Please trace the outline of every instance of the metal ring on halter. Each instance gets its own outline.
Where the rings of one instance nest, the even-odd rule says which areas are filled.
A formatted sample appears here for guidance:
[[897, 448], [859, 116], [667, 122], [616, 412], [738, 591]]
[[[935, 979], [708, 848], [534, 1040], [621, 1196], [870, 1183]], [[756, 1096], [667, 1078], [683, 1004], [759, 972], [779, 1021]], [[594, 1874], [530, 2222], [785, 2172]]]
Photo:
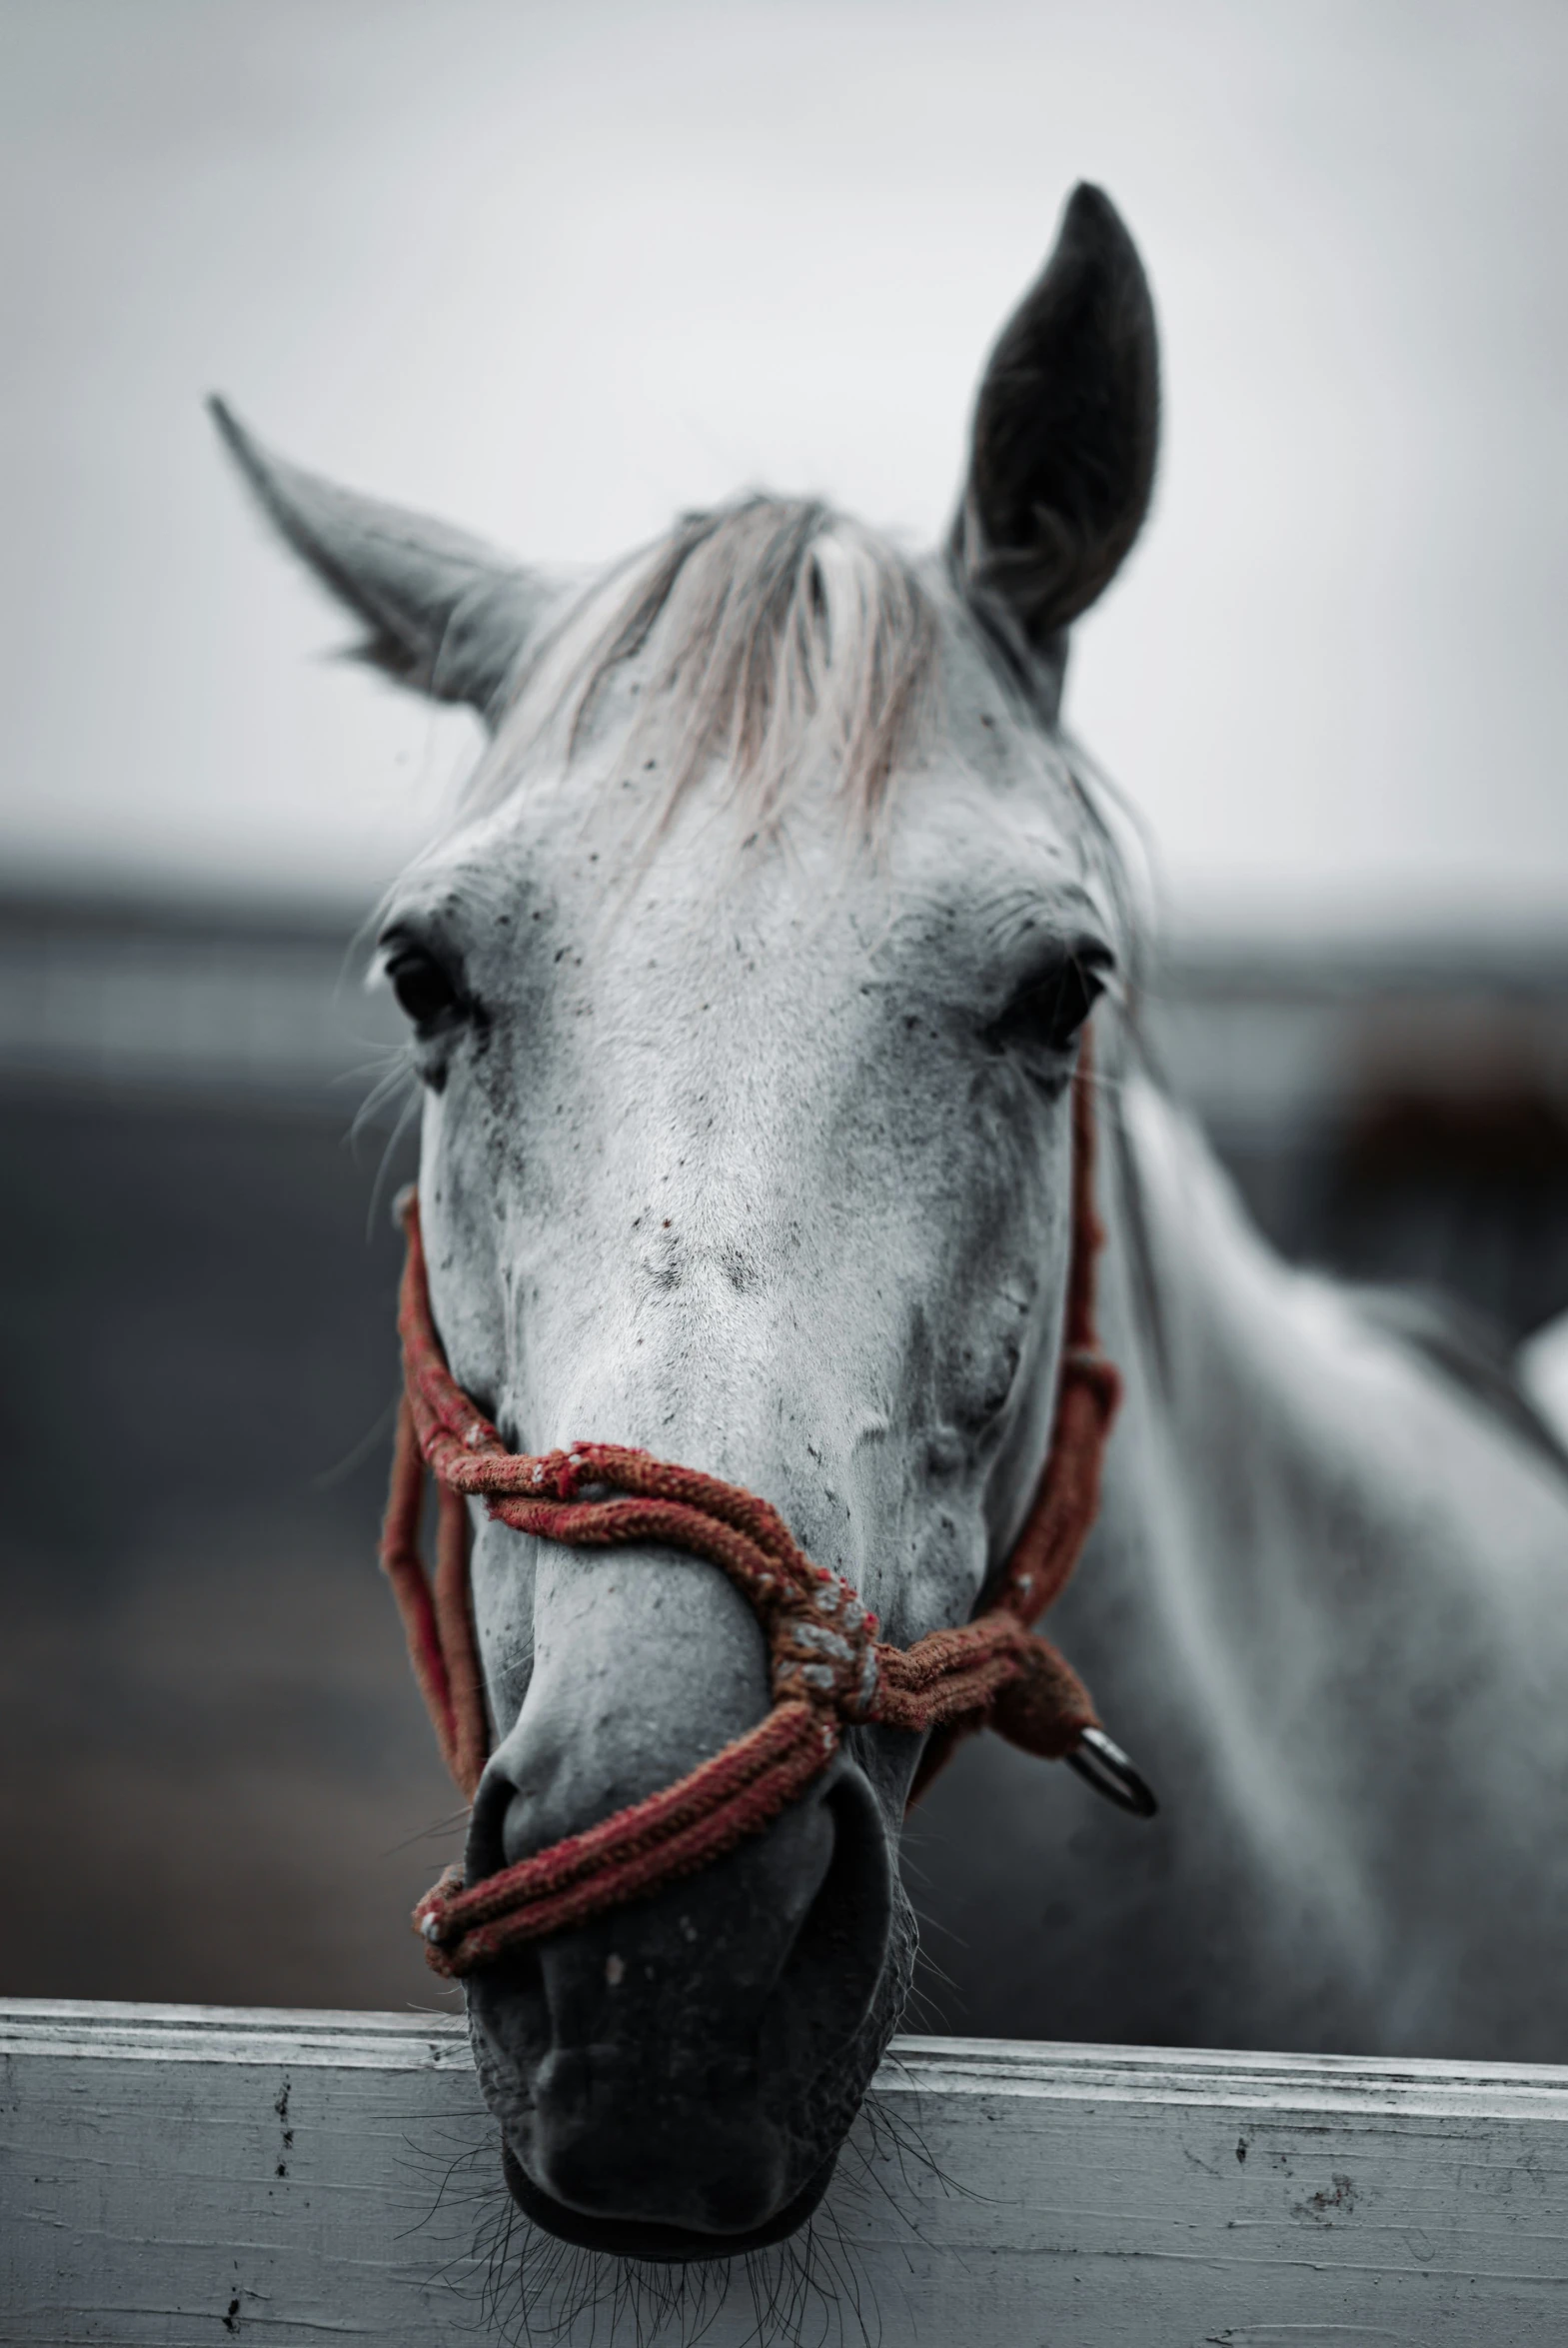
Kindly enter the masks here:
[[1127, 1812], [1141, 1818], [1152, 1818], [1158, 1811], [1157, 1797], [1126, 1754], [1101, 1728], [1091, 1726], [1082, 1730], [1078, 1745], [1064, 1756], [1069, 1766], [1097, 1792]]

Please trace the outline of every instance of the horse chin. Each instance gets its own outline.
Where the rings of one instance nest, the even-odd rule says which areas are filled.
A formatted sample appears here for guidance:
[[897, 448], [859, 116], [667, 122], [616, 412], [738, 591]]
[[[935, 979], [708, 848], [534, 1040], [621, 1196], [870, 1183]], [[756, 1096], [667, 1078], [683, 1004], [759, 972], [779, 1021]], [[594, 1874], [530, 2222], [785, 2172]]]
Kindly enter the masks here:
[[775, 2245], [796, 2232], [814, 2213], [834, 2172], [838, 2152], [832, 2151], [801, 2188], [766, 2219], [738, 2232], [712, 2232], [643, 2218], [606, 2216], [577, 2209], [555, 2197], [530, 2178], [510, 2144], [503, 2138], [503, 2173], [512, 2198], [533, 2224], [566, 2243], [610, 2256], [655, 2263], [682, 2264], [728, 2259]]

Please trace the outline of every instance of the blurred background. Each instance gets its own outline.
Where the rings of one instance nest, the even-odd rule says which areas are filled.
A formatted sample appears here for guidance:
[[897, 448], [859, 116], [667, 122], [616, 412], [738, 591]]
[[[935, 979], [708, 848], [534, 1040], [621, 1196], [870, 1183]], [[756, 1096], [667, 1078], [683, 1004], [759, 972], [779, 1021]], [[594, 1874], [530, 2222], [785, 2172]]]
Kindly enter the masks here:
[[[1164, 332], [1168, 426], [1155, 516], [1123, 579], [1077, 634], [1067, 714], [1147, 821], [1168, 938], [1149, 1013], [1164, 1056], [1271, 1237], [1298, 1258], [1449, 1288], [1513, 1342], [1568, 1305], [1568, 805], [1562, 782], [1568, 598], [1568, 12], [1534, 0], [902, 5], [866, 0], [537, 6], [497, 0], [5, 0], [0, 9], [4, 765], [0, 765], [0, 1992], [378, 2006], [433, 1998], [405, 1910], [454, 1849], [458, 1826], [373, 1561], [396, 1371], [389, 1201], [414, 1153], [375, 1094], [397, 1032], [355, 942], [380, 890], [439, 819], [476, 745], [466, 716], [428, 711], [329, 659], [344, 630], [268, 543], [218, 457], [200, 400], [213, 387], [298, 460], [550, 560], [603, 559], [746, 483], [822, 493], [919, 544], [940, 529], [959, 477], [967, 407], [986, 346], [1041, 257], [1073, 180], [1104, 182], [1144, 250]], [[945, 1952], [932, 2020], [959, 2029], [1042, 2026], [970, 1949]]]

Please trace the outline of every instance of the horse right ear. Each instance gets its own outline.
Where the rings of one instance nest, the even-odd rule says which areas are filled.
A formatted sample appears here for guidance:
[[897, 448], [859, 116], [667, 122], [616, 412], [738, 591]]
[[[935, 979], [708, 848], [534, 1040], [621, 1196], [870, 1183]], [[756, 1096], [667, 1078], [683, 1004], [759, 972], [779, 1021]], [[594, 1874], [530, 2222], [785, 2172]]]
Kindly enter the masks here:
[[255, 440], [220, 399], [208, 402], [215, 424], [262, 509], [289, 546], [367, 630], [356, 656], [436, 700], [469, 703], [492, 723], [549, 596], [543, 581], [472, 538], [447, 526], [343, 489], [272, 456]]
[[1116, 211], [1102, 191], [1081, 183], [1069, 198], [1052, 256], [999, 338], [990, 357], [976, 402], [969, 476], [948, 546], [959, 588], [1014, 659], [1044, 681], [1059, 682], [1066, 628], [1101, 594], [1129, 550], [1147, 512], [1154, 477], [1159, 407], [1157, 334], [1149, 291], [1137, 252]]

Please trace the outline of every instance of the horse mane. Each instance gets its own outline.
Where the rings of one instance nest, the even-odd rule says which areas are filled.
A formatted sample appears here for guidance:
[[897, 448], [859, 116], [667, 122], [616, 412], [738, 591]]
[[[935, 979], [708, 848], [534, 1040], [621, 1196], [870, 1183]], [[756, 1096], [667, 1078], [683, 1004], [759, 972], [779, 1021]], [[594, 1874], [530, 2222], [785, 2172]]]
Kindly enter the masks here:
[[[1568, 1448], [1535, 1401], [1521, 1377], [1517, 1352], [1494, 1324], [1455, 1296], [1425, 1283], [1363, 1282], [1322, 1266], [1296, 1266], [1311, 1282], [1344, 1298], [1364, 1327], [1466, 1399], [1477, 1418], [1487, 1420], [1560, 1474], [1568, 1477]], [[1200, 1122], [1174, 1092], [1149, 1047], [1135, 1000], [1122, 1008], [1117, 1030], [1121, 1066], [1108, 1085], [1097, 1071], [1126, 1274], [1132, 1332], [1147, 1362], [1150, 1395], [1157, 1410], [1169, 1408], [1175, 1375], [1162, 1270], [1150, 1241], [1149, 1171], [1124, 1117], [1119, 1080], [1134, 1073], [1179, 1121], [1228, 1203], [1231, 1230], [1281, 1264], [1288, 1262], [1245, 1208]]]
[[1350, 1290], [1367, 1318], [1465, 1392], [1481, 1411], [1505, 1427], [1561, 1473], [1568, 1474], [1568, 1453], [1557, 1430], [1550, 1425], [1520, 1378], [1516, 1353], [1498, 1329], [1455, 1297], [1419, 1284], [1404, 1286], [1354, 1284]]
[[895, 768], [911, 751], [935, 666], [939, 616], [931, 588], [915, 564], [884, 539], [819, 502], [753, 494], [711, 511], [686, 515], [666, 539], [640, 552], [574, 600], [524, 663], [491, 757], [475, 779], [475, 795], [489, 801], [514, 787], [522, 770], [547, 749], [571, 762], [592, 737], [608, 696], [636, 657], [649, 652], [629, 756], [665, 772], [667, 814], [701, 776], [722, 763], [743, 811], [757, 825], [776, 817], [791, 782], [830, 760], [851, 810], [868, 823], [882, 804]]

